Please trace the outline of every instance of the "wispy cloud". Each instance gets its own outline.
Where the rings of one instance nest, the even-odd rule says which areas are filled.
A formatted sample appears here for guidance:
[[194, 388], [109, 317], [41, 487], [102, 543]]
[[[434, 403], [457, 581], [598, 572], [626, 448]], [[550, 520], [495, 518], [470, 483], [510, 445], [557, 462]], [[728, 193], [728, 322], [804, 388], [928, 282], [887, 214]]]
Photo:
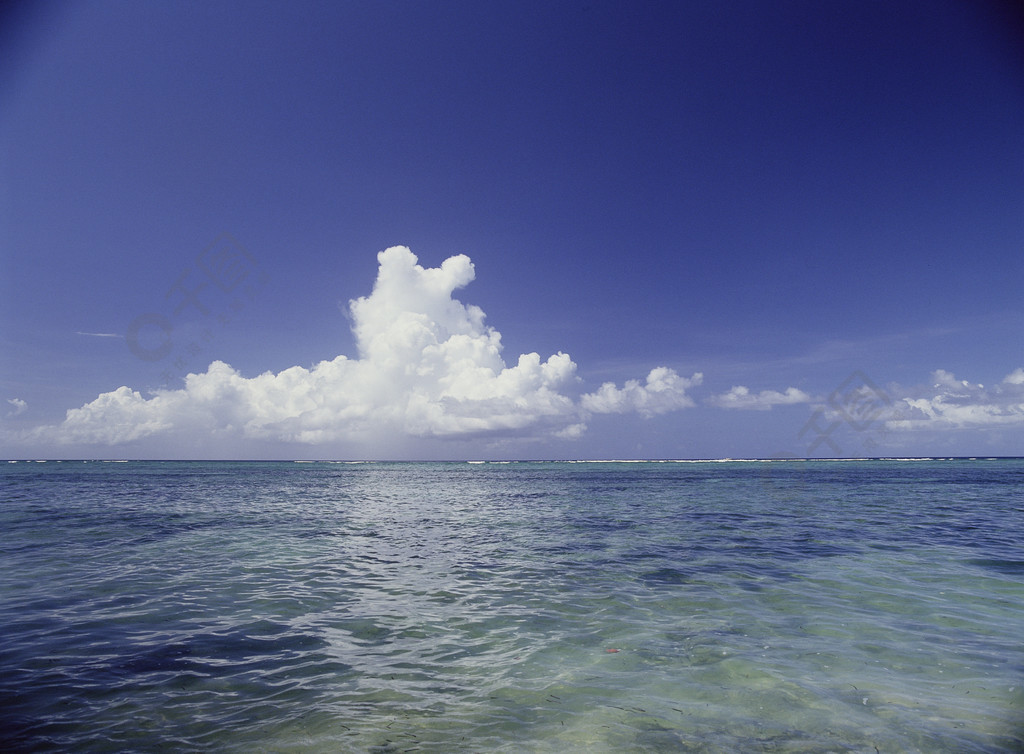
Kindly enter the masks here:
[[147, 397], [125, 385], [69, 412], [61, 425], [40, 429], [37, 438], [61, 442], [124, 443], [159, 434], [204, 434], [309, 443], [369, 439], [392, 436], [454, 438], [494, 435], [577, 437], [590, 414], [634, 412], [649, 416], [694, 405], [686, 391], [701, 381], [700, 373], [688, 379], [665, 367], [653, 368], [644, 382], [629, 379], [621, 389], [610, 382], [580, 397], [576, 363], [562, 351], [543, 359], [536, 353], [521, 354], [511, 367], [502, 359], [501, 333], [487, 324], [481, 308], [460, 302], [451, 295], [474, 279], [475, 268], [467, 255], [452, 256], [437, 268], [423, 268], [408, 247], [392, 247], [378, 254], [379, 271], [371, 294], [349, 302], [349, 311], [359, 353], [353, 358], [341, 355], [308, 368], [297, 366], [248, 378], [224, 362], [214, 361], [204, 373], [187, 375], [183, 389], [158, 391]]
[[28, 410], [28, 404], [24, 400], [17, 398], [13, 398], [11, 399], [7, 399], [7, 403], [14, 407], [12, 410], [8, 412], [8, 416], [16, 416], [21, 414]]
[[773, 406], [803, 403], [809, 403], [814, 400], [810, 395], [794, 387], [789, 387], [783, 392], [772, 390], [763, 390], [757, 393], [753, 393], [746, 386], [733, 386], [729, 391], [709, 398], [708, 403], [717, 407], [729, 409], [770, 410]]
[[123, 335], [114, 333], [99, 333], [93, 332], [75, 331], [77, 332], [74, 334], [91, 337], [110, 338], [119, 338], [123, 339], [125, 337]]

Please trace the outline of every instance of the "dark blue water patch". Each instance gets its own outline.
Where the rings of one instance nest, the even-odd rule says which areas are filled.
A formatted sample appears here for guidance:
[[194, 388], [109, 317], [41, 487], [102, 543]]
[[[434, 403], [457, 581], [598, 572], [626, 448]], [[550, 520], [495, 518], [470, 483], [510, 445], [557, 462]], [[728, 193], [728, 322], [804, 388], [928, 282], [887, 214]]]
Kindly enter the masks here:
[[[32, 686], [38, 688], [106, 688], [132, 682], [135, 677], [158, 673], [191, 673], [208, 677], [235, 673], [240, 666], [278, 665], [312, 654], [321, 654], [330, 645], [319, 633], [297, 630], [269, 621], [260, 621], [220, 630], [201, 630], [188, 635], [180, 630], [154, 637], [136, 625], [90, 621], [72, 623], [51, 620], [49, 624], [32, 630], [32, 638], [4, 648], [0, 660], [9, 672], [0, 683], [0, 692], [13, 692], [18, 686], [15, 676], [29, 674], [36, 678]], [[25, 637], [25, 625], [16, 629]]]
[[503, 495], [503, 498], [509, 501], [531, 501], [548, 499], [552, 497], [552, 493], [548, 492], [508, 492]]
[[128, 540], [128, 544], [135, 546], [159, 543], [185, 534], [189, 534], [212, 528], [223, 527], [226, 522], [209, 519], [200, 519], [179, 514], [173, 514], [163, 515], [158, 514], [132, 522], [131, 531], [138, 533]]
[[597, 534], [605, 532], [617, 532], [637, 528], [638, 524], [635, 520], [601, 516], [587, 516], [574, 521], [574, 526], [578, 529]]
[[[796, 568], [765, 557], [758, 558], [740, 557], [732, 554], [718, 556], [697, 562], [687, 563], [676, 562], [663, 567], [642, 572], [636, 577], [639, 582], [651, 589], [667, 589], [708, 584], [725, 580], [740, 588], [760, 591], [763, 587], [762, 582], [777, 582], [788, 581], [796, 576]], [[751, 582], [757, 582], [757, 586], [751, 586]]]
[[660, 569], [647, 572], [640, 575], [639, 580], [644, 584], [650, 586], [659, 586], [670, 585], [689, 584], [701, 578], [702, 574], [698, 569], [685, 569], [664, 567]]
[[897, 544], [878, 542], [872, 542], [867, 544], [867, 547], [878, 550], [898, 552], [904, 551], [909, 548], [903, 544]]
[[202, 671], [202, 664], [192, 660], [193, 651], [191, 645], [187, 642], [175, 642], [161, 645], [137, 655], [124, 658], [111, 665], [109, 669], [114, 676], [125, 676], [142, 675], [159, 672], [182, 672], [191, 670]]
[[593, 567], [605, 569], [609, 568], [613, 569], [617, 566], [628, 569], [639, 568], [638, 564], [664, 560], [664, 553], [653, 550], [645, 550], [621, 552], [591, 559], [590, 563]]
[[730, 556], [751, 559], [758, 559], [768, 562], [785, 561], [789, 562], [813, 559], [837, 557], [859, 553], [861, 548], [856, 545], [818, 539], [809, 533], [789, 539], [777, 538], [765, 539], [747, 536], [736, 536], [724, 548]]
[[[342, 538], [352, 536], [354, 532], [347, 530], [335, 529], [304, 529], [295, 533], [295, 536], [300, 539]], [[359, 533], [360, 536], [377, 536], [364, 533]]]
[[214, 676], [233, 665], [231, 672], [236, 672], [239, 665], [267, 662], [276, 664], [328, 647], [328, 642], [320, 636], [293, 631], [283, 626], [276, 626], [269, 622], [262, 622], [249, 627], [220, 631], [200, 633], [182, 640], [161, 644], [117, 662], [113, 667], [117, 673], [140, 674], [156, 672], [177, 672], [192, 671]]
[[969, 564], [997, 571], [1001, 573], [1012, 575], [1024, 575], [1024, 559], [973, 558], [964, 561]]
[[[263, 708], [266, 714], [287, 715], [286, 709], [293, 708], [292, 717], [302, 717], [316, 702], [322, 689], [348, 682], [355, 677], [353, 667], [314, 649], [297, 656], [291, 651], [245, 665], [237, 663], [211, 663], [196, 654], [197, 646], [188, 642], [171, 643], [112, 666], [93, 669], [93, 673], [69, 673], [65, 667], [48, 672], [18, 673], [0, 686], [0, 752], [126, 751], [205, 751], [210, 747], [201, 745], [202, 732], [220, 738], [218, 730], [240, 716], [257, 725]], [[207, 720], [191, 720], [191, 736], [178, 739], [176, 730], [165, 725], [149, 731], [134, 731], [126, 717], [120, 724], [119, 739], [134, 742], [118, 744], [93, 724], [116, 719], [118, 707], [136, 708], [140, 695], [152, 695], [161, 705], [194, 704], [199, 697], [208, 700], [209, 707], [202, 714]], [[282, 690], [303, 688], [301, 695], [282, 698]], [[239, 706], [230, 703], [244, 688], [244, 700]], [[243, 656], [253, 658], [253, 646], [240, 650]]]
[[535, 548], [536, 552], [540, 555], [554, 557], [568, 555], [574, 555], [585, 556], [590, 553], [605, 550], [610, 546], [605, 542], [597, 540], [587, 540], [582, 539], [564, 543], [545, 545], [540, 545]]

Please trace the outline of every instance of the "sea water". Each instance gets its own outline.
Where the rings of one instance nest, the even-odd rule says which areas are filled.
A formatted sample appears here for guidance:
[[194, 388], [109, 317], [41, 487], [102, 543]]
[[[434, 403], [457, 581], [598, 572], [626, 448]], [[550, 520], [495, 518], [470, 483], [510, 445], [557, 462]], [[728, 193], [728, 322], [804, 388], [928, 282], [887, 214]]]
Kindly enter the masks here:
[[383, 463], [5, 462], [0, 473], [0, 746], [4, 751], [443, 752], [991, 752], [1024, 750], [1024, 461], [1017, 459], [624, 463]]

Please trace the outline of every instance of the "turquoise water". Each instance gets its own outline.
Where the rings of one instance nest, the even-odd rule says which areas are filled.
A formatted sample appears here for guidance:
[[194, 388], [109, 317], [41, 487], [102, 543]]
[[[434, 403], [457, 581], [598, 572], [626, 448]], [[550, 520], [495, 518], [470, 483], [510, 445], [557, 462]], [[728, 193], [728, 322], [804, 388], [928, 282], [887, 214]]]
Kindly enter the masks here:
[[0, 472], [0, 746], [4, 751], [531, 752], [707, 751], [712, 752], [992, 752], [1024, 749], [1024, 460], [941, 461], [426, 464], [99, 462], [4, 463]]

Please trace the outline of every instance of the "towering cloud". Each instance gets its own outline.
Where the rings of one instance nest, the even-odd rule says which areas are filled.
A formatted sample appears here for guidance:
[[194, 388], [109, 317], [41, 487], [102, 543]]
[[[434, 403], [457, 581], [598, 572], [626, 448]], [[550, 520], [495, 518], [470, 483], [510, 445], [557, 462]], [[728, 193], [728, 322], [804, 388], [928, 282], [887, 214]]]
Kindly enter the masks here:
[[652, 370], [644, 383], [630, 379], [621, 389], [610, 383], [577, 399], [576, 365], [567, 354], [557, 353], [544, 360], [536, 353], [521, 354], [511, 367], [502, 359], [501, 333], [486, 324], [483, 310], [453, 298], [453, 292], [475, 279], [474, 265], [466, 255], [451, 256], [439, 268], [423, 268], [408, 247], [392, 247], [378, 254], [379, 272], [371, 294], [349, 302], [358, 357], [338, 356], [307, 369], [300, 366], [247, 378], [224, 362], [214, 361], [205, 373], [188, 375], [182, 389], [155, 391], [149, 398], [125, 386], [104, 394], [80, 408], [69, 410], [63, 424], [39, 430], [38, 440], [114, 444], [166, 433], [196, 433], [309, 443], [393, 436], [418, 437], [465, 437], [494, 434], [579, 436], [589, 413], [634, 412], [647, 416], [692, 405], [686, 389], [701, 382], [699, 373], [687, 380], [664, 366]]

